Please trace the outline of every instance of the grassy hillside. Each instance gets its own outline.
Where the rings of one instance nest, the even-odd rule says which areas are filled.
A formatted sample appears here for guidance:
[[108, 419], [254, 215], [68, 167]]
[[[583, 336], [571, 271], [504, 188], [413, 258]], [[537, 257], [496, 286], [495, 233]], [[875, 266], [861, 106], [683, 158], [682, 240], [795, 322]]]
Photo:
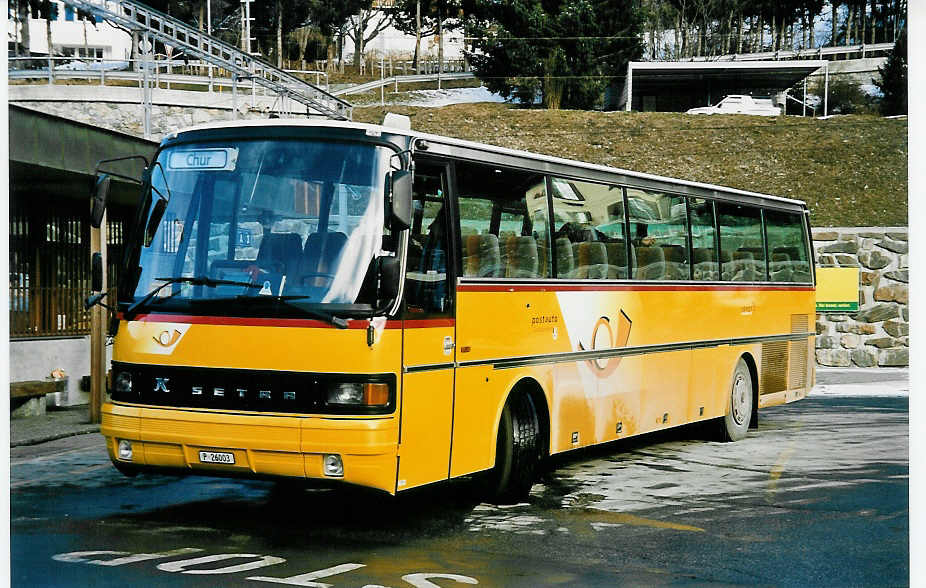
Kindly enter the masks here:
[[[699, 116], [670, 113], [644, 113], [526, 110], [499, 104], [465, 104], [439, 108], [388, 106], [389, 111], [410, 115], [414, 129], [634, 170], [711, 183], [805, 200], [812, 210], [812, 222], [817, 226], [888, 226], [907, 225], [907, 119], [884, 119], [872, 116], [846, 116], [820, 120], [799, 117]], [[385, 111], [378, 107], [355, 108], [354, 119], [363, 122], [381, 122]]]

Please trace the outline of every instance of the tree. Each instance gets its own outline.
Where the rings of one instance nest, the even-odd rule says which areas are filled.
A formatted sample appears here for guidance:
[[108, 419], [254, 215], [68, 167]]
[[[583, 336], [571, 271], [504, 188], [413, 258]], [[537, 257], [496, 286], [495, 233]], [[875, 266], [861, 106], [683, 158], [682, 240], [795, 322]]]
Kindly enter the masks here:
[[642, 55], [641, 24], [632, 3], [619, 0], [516, 0], [500, 3], [489, 0], [477, 0], [466, 17], [471, 18], [475, 52], [470, 57], [476, 74], [489, 89], [509, 98], [513, 96], [526, 103], [532, 103], [539, 92], [545, 107], [589, 109], [599, 104], [606, 84], [625, 76], [627, 62]]
[[392, 23], [392, 13], [381, 10], [371, 8], [372, 2], [368, 2], [366, 7], [359, 10], [351, 16], [345, 31], [346, 36], [354, 42], [354, 65], [359, 67], [363, 53], [368, 43], [389, 27]]
[[884, 65], [879, 68], [881, 79], [874, 82], [884, 94], [880, 107], [881, 114], [887, 116], [907, 113], [907, 40], [906, 27], [900, 33], [897, 40]]
[[[464, 26], [462, 0], [396, 0], [391, 11], [393, 19], [393, 26], [398, 30], [409, 35], [414, 34], [416, 38], [413, 66], [421, 73], [418, 65], [420, 53], [420, 38], [458, 29]], [[439, 61], [442, 67], [443, 59], [443, 37], [439, 45]]]

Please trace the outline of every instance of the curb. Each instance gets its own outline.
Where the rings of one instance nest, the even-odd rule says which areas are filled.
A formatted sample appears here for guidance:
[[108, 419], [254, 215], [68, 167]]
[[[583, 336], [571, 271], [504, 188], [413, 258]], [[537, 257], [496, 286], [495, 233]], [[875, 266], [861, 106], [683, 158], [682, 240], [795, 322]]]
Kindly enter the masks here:
[[53, 434], [40, 437], [35, 437], [17, 441], [11, 441], [10, 448], [36, 445], [43, 443], [56, 440], [80, 435], [96, 433], [100, 433], [100, 427], [97, 426], [93, 428], [77, 431]]

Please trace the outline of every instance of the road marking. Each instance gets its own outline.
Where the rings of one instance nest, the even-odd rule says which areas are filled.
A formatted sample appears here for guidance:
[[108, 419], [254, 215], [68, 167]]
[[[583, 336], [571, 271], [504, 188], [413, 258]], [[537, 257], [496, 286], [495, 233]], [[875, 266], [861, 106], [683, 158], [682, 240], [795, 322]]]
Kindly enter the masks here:
[[778, 482], [790, 457], [796, 452], [792, 445], [780, 452], [777, 462], [771, 469], [769, 473], [769, 479], [767, 489], [766, 500], [770, 501], [773, 495], [777, 490]]
[[[284, 558], [273, 556], [263, 556], [255, 554], [219, 554], [158, 564], [157, 568], [162, 571], [201, 575], [212, 574], [226, 574], [252, 570], [287, 562]], [[198, 569], [190, 570], [186, 568], [208, 563], [232, 559], [240, 559], [242, 558], [260, 558], [255, 561], [214, 569]]]
[[313, 588], [329, 588], [333, 585], [313, 581], [316, 580], [351, 571], [364, 567], [364, 564], [346, 563], [328, 568], [285, 578], [261, 577], [249, 577], [246, 579], [251, 580], [290, 585]]
[[415, 573], [403, 576], [402, 580], [410, 584], [416, 588], [440, 588], [440, 586], [430, 581], [430, 579], [444, 579], [453, 580], [459, 583], [474, 585], [478, 584], [477, 580], [471, 577], [454, 574], [430, 573]]
[[582, 512], [589, 518], [594, 518], [596, 522], [631, 525], [693, 532], [705, 532], [705, 530], [698, 527], [661, 520], [646, 518], [625, 513], [615, 513], [598, 509], [584, 509]]

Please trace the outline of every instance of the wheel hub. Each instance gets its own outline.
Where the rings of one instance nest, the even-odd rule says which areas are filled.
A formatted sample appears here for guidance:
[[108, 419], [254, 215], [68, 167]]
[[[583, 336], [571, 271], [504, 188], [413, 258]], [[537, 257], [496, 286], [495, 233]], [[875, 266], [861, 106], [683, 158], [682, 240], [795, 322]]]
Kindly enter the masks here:
[[750, 392], [746, 377], [742, 374], [737, 374], [733, 385], [732, 396], [732, 415], [735, 422], [739, 425], [743, 425], [748, 417], [749, 405], [749, 394]]

